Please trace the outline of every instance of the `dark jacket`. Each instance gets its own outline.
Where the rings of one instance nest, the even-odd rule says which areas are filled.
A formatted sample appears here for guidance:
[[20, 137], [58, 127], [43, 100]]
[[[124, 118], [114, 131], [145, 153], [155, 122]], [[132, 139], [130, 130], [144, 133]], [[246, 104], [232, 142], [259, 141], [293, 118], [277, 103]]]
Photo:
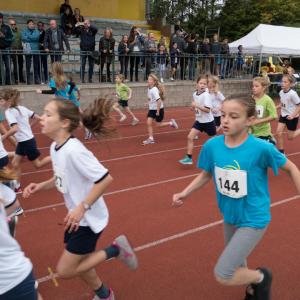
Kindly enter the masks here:
[[163, 53], [160, 53], [160, 50], [157, 54], [157, 64], [165, 64], [165, 65], [167, 64], [168, 54], [166, 51], [163, 51]]
[[180, 54], [179, 55], [179, 50], [174, 48], [171, 48], [170, 52], [171, 66], [174, 66], [177, 62], [178, 64], [178, 58]]
[[186, 53], [191, 54], [197, 54], [197, 44], [195, 40], [192, 41], [191, 39], [189, 42], [188, 40], [186, 51]]
[[[108, 61], [109, 63], [114, 55], [114, 53], [115, 39], [111, 37], [111, 38], [108, 39], [103, 36], [103, 37], [100, 38], [99, 45], [99, 50], [101, 57], [101, 59], [107, 59], [107, 63]], [[112, 51], [112, 53], [108, 52], [111, 51]], [[103, 51], [106, 50], [106, 52]]]
[[[57, 27], [57, 37], [59, 45], [59, 47], [58, 51], [65, 51], [64, 50], [63, 42], [64, 42], [68, 50], [70, 51], [70, 46], [68, 40], [63, 31], [63, 30]], [[53, 51], [56, 50], [56, 51], [58, 50], [54, 49], [54, 44], [52, 38], [52, 32], [51, 28], [50, 28], [46, 30], [45, 34], [44, 45], [45, 49], [48, 49]]]
[[171, 41], [170, 45], [170, 49], [171, 49], [173, 44], [176, 43], [177, 45], [177, 49], [179, 49], [181, 53], [185, 52], [186, 48], [186, 44], [184, 38], [183, 38], [179, 36], [174, 36]]
[[63, 3], [60, 7], [60, 14], [64, 14], [65, 11], [68, 7], [71, 13], [72, 14], [73, 14], [72, 7], [68, 4]]
[[0, 33], [1, 31], [4, 35], [4, 37], [0, 37], [0, 49], [5, 49], [10, 47], [12, 43], [13, 39], [13, 34], [10, 27], [8, 25], [4, 24], [3, 23], [0, 27]]
[[203, 43], [201, 46], [201, 54], [205, 55], [209, 55], [211, 52], [210, 44], [208, 43]]
[[76, 28], [76, 32], [80, 37], [80, 49], [83, 51], [94, 51], [95, 49], [95, 37], [97, 33], [98, 29], [92, 26], [91, 26], [86, 30], [83, 26], [79, 26]]
[[128, 52], [126, 52], [126, 48], [130, 49], [129, 48], [129, 44], [127, 43], [126, 45], [124, 42], [120, 42], [118, 48], [118, 55], [121, 56], [128, 55]]
[[40, 32], [39, 43], [39, 49], [41, 50], [45, 50], [44, 44], [45, 36], [45, 30], [44, 30]]
[[230, 52], [228, 43], [225, 44], [224, 42], [221, 46], [221, 54], [224, 55], [228, 55]]

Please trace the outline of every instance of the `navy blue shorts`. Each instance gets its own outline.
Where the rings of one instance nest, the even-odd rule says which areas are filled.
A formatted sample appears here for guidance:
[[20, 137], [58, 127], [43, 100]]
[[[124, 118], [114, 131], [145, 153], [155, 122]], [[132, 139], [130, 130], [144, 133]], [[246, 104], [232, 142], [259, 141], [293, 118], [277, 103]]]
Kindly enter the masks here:
[[159, 112], [159, 113], [158, 117], [156, 114], [157, 110], [149, 110], [148, 113], [147, 118], [151, 118], [155, 120], [157, 121], [155, 122], [162, 122], [164, 118], [164, 108], [161, 108]]
[[214, 118], [215, 126], [219, 127], [221, 124], [221, 116], [214, 116]]
[[0, 159], [0, 169], [2, 169], [6, 166], [8, 165], [9, 161], [9, 160], [8, 156], [4, 156], [4, 157]]
[[215, 121], [205, 123], [201, 123], [197, 121], [196, 120], [192, 127], [193, 128], [201, 132], [205, 132], [206, 133], [210, 136], [212, 136], [216, 135], [216, 126]]
[[286, 115], [285, 117], [284, 117], [280, 115], [279, 120], [280, 123], [282, 123], [286, 124], [287, 129], [290, 131], [296, 131], [298, 123], [298, 119], [299, 119], [298, 117], [291, 120], [288, 120]]
[[33, 138], [31, 139], [26, 141], [20, 142], [17, 145], [15, 153], [18, 155], [23, 156], [27, 156], [30, 161], [33, 161], [37, 159], [40, 155], [41, 154], [37, 147], [36, 141], [35, 138]]
[[126, 100], [119, 100], [118, 103], [121, 107], [126, 108], [124, 107], [128, 107], [128, 101]]
[[83, 255], [91, 253], [95, 251], [96, 245], [97, 242], [102, 232], [96, 233], [95, 233], [87, 226], [80, 226], [77, 231], [73, 231], [70, 233], [67, 231], [65, 231], [64, 236], [64, 241], [67, 252], [68, 251], [71, 253], [79, 255]]
[[30, 273], [22, 282], [12, 289], [4, 294], [0, 295], [0, 300], [37, 300], [38, 298], [38, 294], [36, 289], [35, 288], [35, 278], [32, 271]]

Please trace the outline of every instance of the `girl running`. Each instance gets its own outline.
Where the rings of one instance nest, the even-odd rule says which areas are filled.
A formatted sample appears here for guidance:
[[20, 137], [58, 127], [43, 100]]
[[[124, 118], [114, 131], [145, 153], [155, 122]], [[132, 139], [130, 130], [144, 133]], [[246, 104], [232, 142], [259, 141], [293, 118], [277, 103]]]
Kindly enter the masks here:
[[292, 140], [300, 134], [300, 129], [297, 130], [300, 108], [300, 99], [296, 91], [292, 89], [293, 85], [293, 79], [291, 75], [284, 74], [282, 80], [282, 89], [279, 94], [280, 97], [281, 109], [276, 135], [277, 135], [278, 148], [280, 152], [284, 153], [284, 149], [283, 132], [286, 126], [287, 130], [287, 136], [288, 140]]
[[118, 103], [113, 104], [113, 109], [120, 114], [120, 122], [122, 122], [126, 120], [127, 119], [126, 115], [122, 112], [120, 108], [124, 109], [129, 113], [132, 118], [132, 123], [130, 124], [134, 125], [138, 124], [139, 121], [128, 106], [128, 100], [130, 100], [132, 95], [132, 89], [131, 89], [125, 84], [124, 83], [124, 75], [120, 74], [116, 75], [115, 79], [116, 83], [116, 94], [118, 98]]
[[212, 107], [213, 105], [212, 112], [213, 114], [216, 127], [216, 131], [218, 131], [222, 128], [220, 127], [221, 123], [221, 107], [223, 102], [225, 98], [223, 94], [219, 91], [219, 78], [216, 76], [210, 76], [208, 79], [208, 88], [210, 96], [212, 100]]
[[[270, 270], [265, 268], [247, 269], [246, 260], [263, 236], [271, 219], [270, 212], [270, 197], [268, 189], [268, 168], [272, 168], [276, 176], [279, 168], [285, 171], [289, 174], [297, 189], [300, 194], [300, 173], [296, 166], [277, 150], [273, 145], [248, 134], [249, 127], [256, 115], [256, 104], [254, 99], [249, 98], [232, 97], [225, 100], [222, 107], [222, 115], [221, 122], [224, 134], [208, 140], [204, 145], [199, 156], [198, 165], [203, 171], [181, 192], [173, 196], [173, 206], [181, 206], [184, 200], [193, 192], [202, 187], [213, 177], [216, 188], [218, 205], [224, 218], [224, 224], [225, 248], [218, 260], [214, 270], [217, 282], [227, 286], [252, 285], [247, 290], [245, 299], [266, 300], [271, 300], [271, 291], [272, 275]], [[253, 291], [254, 297], [250, 296]]]
[[167, 122], [162, 122], [164, 118], [164, 106], [163, 102], [165, 98], [164, 89], [161, 83], [159, 83], [158, 78], [154, 74], [150, 74], [147, 81], [148, 87], [148, 101], [149, 109], [147, 117], [147, 127], [149, 136], [148, 139], [144, 140], [142, 144], [144, 145], [153, 144], [155, 143], [153, 135], [153, 121], [155, 120], [157, 123], [157, 127], [161, 127], [170, 126], [178, 130], [178, 126], [174, 118]]
[[77, 139], [72, 136], [72, 132], [79, 126], [80, 122], [96, 136], [108, 135], [112, 130], [110, 126], [110, 116], [111, 102], [105, 99], [98, 99], [81, 114], [78, 108], [70, 101], [53, 100], [46, 105], [41, 120], [42, 132], [53, 140], [50, 150], [54, 174], [49, 180], [38, 183], [31, 183], [25, 189], [23, 195], [26, 198], [39, 191], [56, 187], [63, 195], [68, 212], [64, 220], [65, 224], [65, 231], [64, 238], [65, 248], [58, 262], [57, 271], [60, 277], [67, 279], [75, 277], [79, 277], [89, 285], [96, 293], [94, 300], [98, 299], [114, 300], [113, 291], [104, 285], [96, 273], [95, 266], [113, 257], [117, 257], [132, 269], [137, 269], [137, 259], [125, 236], [120, 236], [108, 247], [100, 251], [95, 251], [96, 243], [107, 224], [109, 215], [102, 195], [113, 180], [107, 169], [101, 165], [94, 155]]
[[14, 157], [12, 161], [12, 165], [15, 173], [16, 173], [18, 181], [15, 188], [16, 193], [21, 193], [22, 191], [20, 186], [21, 168], [21, 164], [22, 158], [26, 156], [33, 164], [36, 168], [40, 168], [51, 161], [50, 155], [39, 160], [40, 152], [37, 147], [35, 139], [32, 132], [29, 120], [39, 119], [40, 117], [32, 111], [27, 108], [23, 106], [19, 105], [20, 92], [15, 89], [5, 89], [0, 99], [0, 106], [5, 109], [5, 115], [10, 128], [7, 133], [2, 136], [2, 141], [9, 137], [13, 135], [18, 143], [16, 148]]
[[194, 144], [194, 140], [200, 132], [204, 132], [208, 134], [208, 136], [212, 136], [216, 135], [216, 126], [214, 121], [214, 117], [212, 113], [213, 104], [212, 103], [212, 98], [207, 90], [207, 86], [208, 80], [207, 75], [200, 75], [197, 80], [196, 90], [193, 94], [192, 108], [195, 112], [195, 117], [196, 119], [188, 135], [187, 140], [188, 140], [187, 147], [187, 153], [184, 158], [179, 161], [182, 165], [192, 165], [193, 163], [192, 156]]
[[257, 77], [253, 79], [252, 93], [253, 91], [253, 97], [256, 103], [256, 117], [253, 121], [250, 131], [254, 136], [268, 141], [275, 145], [276, 143], [271, 131], [271, 126], [270, 122], [277, 119], [277, 114], [276, 107], [273, 101], [265, 92], [268, 87], [270, 83], [268, 77]]

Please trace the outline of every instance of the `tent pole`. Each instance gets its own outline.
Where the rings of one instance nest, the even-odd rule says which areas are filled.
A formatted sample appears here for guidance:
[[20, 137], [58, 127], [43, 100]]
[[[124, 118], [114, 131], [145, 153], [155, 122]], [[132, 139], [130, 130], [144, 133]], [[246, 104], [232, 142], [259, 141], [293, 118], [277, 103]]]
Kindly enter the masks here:
[[262, 51], [260, 54], [259, 66], [258, 75], [260, 75], [261, 69], [262, 55]]

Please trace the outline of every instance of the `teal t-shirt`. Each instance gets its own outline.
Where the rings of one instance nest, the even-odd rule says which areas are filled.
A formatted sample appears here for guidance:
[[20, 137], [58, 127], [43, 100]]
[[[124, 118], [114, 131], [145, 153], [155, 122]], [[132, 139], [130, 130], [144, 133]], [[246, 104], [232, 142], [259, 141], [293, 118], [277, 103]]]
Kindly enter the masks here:
[[67, 84], [68, 83], [66, 88], [64, 90], [60, 89], [57, 89], [55, 82], [53, 78], [51, 78], [49, 84], [50, 88], [55, 88], [56, 90], [55, 95], [64, 99], [71, 100], [75, 105], [79, 107], [80, 105], [80, 103], [77, 98], [76, 93], [78, 91], [78, 87], [76, 85], [73, 89], [70, 94], [71, 86], [67, 80]]
[[226, 146], [224, 139], [224, 135], [220, 135], [209, 140], [205, 143], [200, 153], [198, 161], [198, 167], [208, 172], [213, 176], [216, 189], [218, 205], [220, 210], [224, 217], [224, 222], [241, 227], [264, 228], [271, 221], [270, 206], [270, 197], [268, 185], [268, 168], [272, 169], [276, 176], [278, 173], [278, 169], [286, 163], [287, 158], [281, 153], [272, 144], [249, 135], [246, 141], [238, 147], [230, 148]]

